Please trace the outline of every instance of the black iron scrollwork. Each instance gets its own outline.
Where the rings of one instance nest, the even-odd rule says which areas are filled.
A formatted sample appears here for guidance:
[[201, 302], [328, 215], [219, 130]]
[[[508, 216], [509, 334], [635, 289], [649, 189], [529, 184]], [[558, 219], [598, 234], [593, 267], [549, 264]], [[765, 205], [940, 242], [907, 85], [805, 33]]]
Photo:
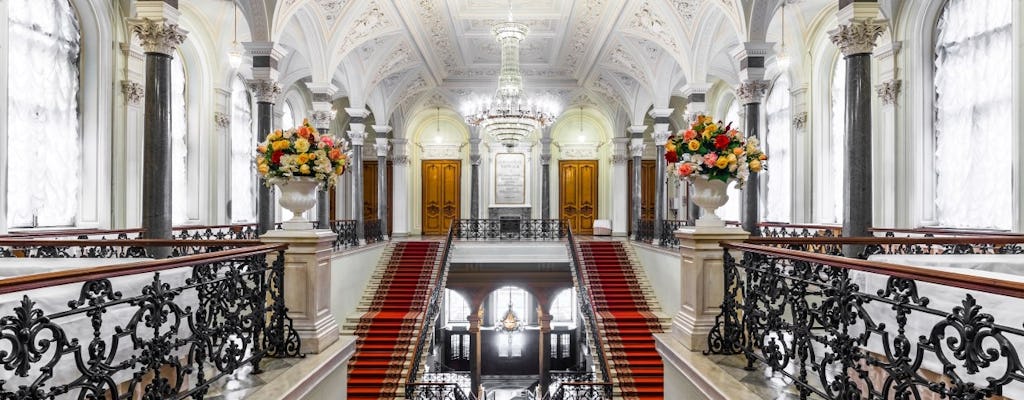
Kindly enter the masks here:
[[565, 221], [554, 219], [471, 219], [467, 220], [458, 220], [455, 232], [455, 238], [462, 240], [560, 240], [566, 238], [568, 226]]

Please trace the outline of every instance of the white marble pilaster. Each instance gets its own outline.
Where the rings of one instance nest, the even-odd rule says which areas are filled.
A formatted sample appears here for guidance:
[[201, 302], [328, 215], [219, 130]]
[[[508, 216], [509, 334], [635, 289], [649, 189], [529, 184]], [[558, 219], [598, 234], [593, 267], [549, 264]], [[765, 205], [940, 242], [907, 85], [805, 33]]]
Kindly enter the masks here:
[[410, 203], [411, 199], [409, 191], [410, 179], [410, 164], [408, 144], [408, 139], [402, 138], [392, 138], [393, 176], [395, 183], [393, 186], [393, 201], [395, 206], [393, 208], [393, 230], [392, 237], [401, 237], [408, 236], [410, 232], [410, 208], [414, 206]]

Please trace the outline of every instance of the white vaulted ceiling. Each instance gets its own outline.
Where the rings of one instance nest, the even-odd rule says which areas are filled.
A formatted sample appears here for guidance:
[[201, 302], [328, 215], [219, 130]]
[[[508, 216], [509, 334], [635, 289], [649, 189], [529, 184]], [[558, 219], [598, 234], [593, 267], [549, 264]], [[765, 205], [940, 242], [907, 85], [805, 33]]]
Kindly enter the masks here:
[[[735, 81], [739, 66], [729, 54], [741, 43], [756, 37], [774, 39], [766, 22], [755, 19], [770, 19], [781, 0], [515, 0], [512, 7], [514, 19], [529, 26], [531, 31], [522, 45], [520, 62], [527, 92], [556, 98], [566, 108], [584, 104], [599, 107], [618, 125], [641, 122], [649, 107], [665, 107], [686, 83], [707, 83], [716, 80]], [[254, 37], [268, 36], [298, 54], [309, 64], [289, 63], [288, 67], [309, 74], [305, 81], [334, 83], [354, 106], [366, 105], [379, 120], [390, 118], [396, 112], [415, 113], [418, 108], [441, 106], [457, 109], [468, 96], [489, 94], [496, 88], [501, 52], [490, 31], [492, 26], [508, 17], [508, 0], [235, 0], [241, 3]], [[792, 20], [789, 26], [808, 25], [825, 9], [830, 0], [801, 0], [791, 15], [806, 21]], [[274, 10], [270, 17], [253, 17], [253, 11]]]

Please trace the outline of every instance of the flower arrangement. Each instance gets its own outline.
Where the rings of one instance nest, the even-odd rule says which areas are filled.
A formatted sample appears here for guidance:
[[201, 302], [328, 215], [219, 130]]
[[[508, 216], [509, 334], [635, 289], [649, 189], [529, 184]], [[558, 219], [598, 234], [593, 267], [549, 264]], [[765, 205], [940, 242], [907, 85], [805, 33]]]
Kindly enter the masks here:
[[703, 175], [709, 180], [720, 180], [727, 183], [733, 179], [737, 180], [737, 186], [742, 186], [751, 173], [758, 173], [764, 169], [767, 157], [759, 147], [759, 141], [755, 137], [746, 138], [737, 130], [732, 128], [730, 123], [722, 128], [722, 121], [714, 122], [712, 117], [700, 115], [691, 125], [689, 129], [672, 136], [666, 144], [665, 159], [670, 164], [679, 164], [670, 169], [671, 173], [681, 178], [690, 179], [697, 175]]
[[299, 127], [283, 131], [279, 130], [272, 132], [265, 141], [257, 145], [256, 163], [259, 174], [270, 182], [274, 178], [289, 180], [296, 177], [311, 177], [326, 186], [334, 186], [337, 177], [343, 174], [348, 167], [350, 154], [347, 141], [328, 135], [320, 133], [305, 119]]

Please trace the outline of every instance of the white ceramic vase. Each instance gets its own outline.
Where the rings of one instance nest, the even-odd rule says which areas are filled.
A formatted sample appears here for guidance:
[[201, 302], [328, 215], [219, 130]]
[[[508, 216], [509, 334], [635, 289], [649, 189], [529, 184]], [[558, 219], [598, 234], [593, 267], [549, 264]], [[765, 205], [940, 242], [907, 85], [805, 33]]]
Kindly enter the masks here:
[[315, 178], [309, 177], [294, 177], [289, 179], [279, 178], [270, 181], [278, 187], [281, 193], [279, 201], [280, 205], [293, 213], [293, 219], [282, 222], [282, 229], [287, 230], [313, 230], [313, 224], [305, 218], [304, 214], [314, 206], [317, 202], [317, 188], [320, 184]]
[[691, 179], [694, 188], [693, 199], [694, 203], [704, 210], [703, 215], [696, 222], [696, 226], [721, 227], [725, 226], [724, 221], [716, 214], [716, 210], [724, 205], [728, 202], [727, 185], [733, 181], [726, 182], [716, 179], [710, 180], [703, 176], [698, 176]]

